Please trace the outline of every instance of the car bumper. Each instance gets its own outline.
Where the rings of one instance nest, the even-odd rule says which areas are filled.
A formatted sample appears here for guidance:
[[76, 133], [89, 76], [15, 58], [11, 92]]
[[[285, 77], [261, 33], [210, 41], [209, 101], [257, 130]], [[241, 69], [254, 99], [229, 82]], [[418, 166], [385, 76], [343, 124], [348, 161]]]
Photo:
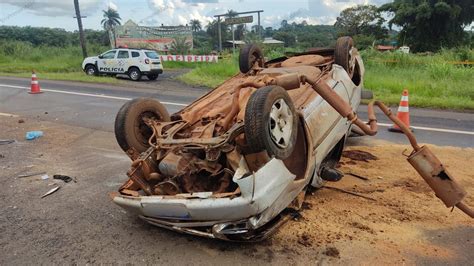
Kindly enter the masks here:
[[163, 69], [152, 69], [148, 71], [143, 71], [142, 73], [146, 75], [151, 74], [161, 74], [163, 73]]
[[294, 182], [295, 176], [289, 172], [282, 161], [277, 159], [273, 159], [255, 173], [247, 176], [239, 176], [238, 171], [233, 179], [238, 185], [241, 191], [241, 195], [237, 197], [227, 197], [223, 198], [213, 197], [212, 193], [205, 193], [183, 194], [175, 196], [142, 196], [138, 197], [118, 195], [113, 198], [114, 202], [128, 211], [134, 213], [151, 224], [180, 232], [196, 235], [227, 240], [248, 241], [262, 239], [271, 233], [281, 223], [280, 214], [304, 188], [304, 182]]

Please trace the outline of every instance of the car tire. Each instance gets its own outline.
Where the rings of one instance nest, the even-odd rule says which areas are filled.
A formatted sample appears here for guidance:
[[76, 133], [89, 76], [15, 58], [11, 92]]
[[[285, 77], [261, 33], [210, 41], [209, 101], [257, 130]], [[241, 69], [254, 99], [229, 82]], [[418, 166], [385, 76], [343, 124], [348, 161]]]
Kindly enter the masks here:
[[150, 81], [155, 80], [158, 78], [159, 74], [148, 74], [147, 77]]
[[350, 64], [351, 60], [351, 56], [350, 52], [353, 46], [353, 39], [348, 36], [344, 36], [337, 39], [336, 44], [334, 55], [336, 64], [339, 65], [344, 68], [349, 75], [350, 76], [352, 76], [353, 72], [353, 68]]
[[245, 116], [245, 125], [244, 130], [248, 148], [248, 153], [256, 153], [266, 150], [269, 156], [283, 160], [290, 156], [296, 144], [298, 125], [298, 117], [293, 103], [287, 91], [278, 86], [266, 86], [255, 91], [250, 97], [246, 107]]
[[261, 50], [257, 45], [253, 44], [246, 44], [241, 50], [239, 56], [239, 67], [241, 72], [244, 73], [248, 73], [254, 66], [257, 61], [259, 67], [263, 67], [264, 63], [264, 59], [263, 54]]
[[138, 98], [127, 102], [121, 108], [117, 114], [115, 121], [115, 137], [120, 147], [125, 151], [127, 151], [131, 148], [133, 148], [140, 153], [146, 151], [149, 147], [148, 141], [152, 134], [152, 130], [145, 124], [142, 118], [146, 116], [153, 117], [159, 121], [170, 121], [170, 117], [168, 112], [164, 106], [159, 101], [149, 98]]
[[98, 74], [97, 68], [93, 65], [87, 65], [85, 68], [85, 73], [90, 76], [97, 76]]
[[129, 76], [131, 80], [135, 81], [139, 81], [140, 80], [142, 75], [141, 71], [137, 68], [135, 67], [131, 67], [133, 68], [130, 68], [128, 72], [128, 76]]

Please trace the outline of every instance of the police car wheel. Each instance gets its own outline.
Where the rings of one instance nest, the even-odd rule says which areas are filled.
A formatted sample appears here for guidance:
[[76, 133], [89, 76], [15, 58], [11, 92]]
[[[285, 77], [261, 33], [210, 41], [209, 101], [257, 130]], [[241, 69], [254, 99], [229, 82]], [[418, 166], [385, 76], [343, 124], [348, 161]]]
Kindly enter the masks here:
[[139, 81], [141, 79], [141, 75], [142, 75], [139, 69], [134, 67], [130, 69], [128, 74], [131, 80], [132, 79], [134, 81]]
[[96, 67], [92, 65], [88, 65], [87, 67], [86, 65], [85, 71], [87, 75], [96, 75], [98, 74], [97, 71]]

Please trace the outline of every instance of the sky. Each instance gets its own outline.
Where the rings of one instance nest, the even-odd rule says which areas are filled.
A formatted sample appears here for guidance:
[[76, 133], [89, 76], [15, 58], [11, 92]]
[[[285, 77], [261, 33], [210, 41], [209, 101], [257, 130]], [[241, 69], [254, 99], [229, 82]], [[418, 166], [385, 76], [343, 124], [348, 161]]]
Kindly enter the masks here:
[[[341, 10], [359, 4], [371, 4], [380, 5], [390, 0], [253, 0], [139, 0], [135, 1], [125, 0], [79, 0], [81, 15], [88, 16], [82, 20], [85, 29], [101, 29], [102, 11], [109, 7], [118, 11], [124, 24], [129, 18], [141, 25], [157, 26], [163, 24], [169, 26], [186, 24], [192, 19], [199, 19], [204, 27], [209, 21], [213, 20], [214, 15], [227, 13], [230, 9], [240, 12], [259, 10], [265, 10], [261, 15], [261, 23], [263, 27], [271, 27], [278, 28], [282, 20], [299, 23], [305, 20], [310, 24], [333, 24]], [[75, 14], [73, 0], [0, 0], [0, 25], [7, 25], [63, 28], [70, 31], [77, 30], [77, 21], [73, 18]], [[258, 18], [254, 16], [255, 24]]]

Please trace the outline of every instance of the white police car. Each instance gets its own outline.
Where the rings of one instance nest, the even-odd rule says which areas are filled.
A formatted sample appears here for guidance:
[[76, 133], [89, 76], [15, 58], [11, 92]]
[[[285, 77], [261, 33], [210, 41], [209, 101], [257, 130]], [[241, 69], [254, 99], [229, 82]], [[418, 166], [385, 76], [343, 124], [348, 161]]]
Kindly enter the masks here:
[[146, 75], [151, 80], [156, 80], [159, 75], [163, 73], [163, 67], [159, 56], [156, 51], [150, 50], [124, 48], [116, 48], [118, 49], [113, 49], [97, 56], [85, 58], [82, 64], [82, 68], [87, 75], [108, 75], [125, 74], [129, 76], [132, 80], [137, 81], [141, 80], [142, 75]]

